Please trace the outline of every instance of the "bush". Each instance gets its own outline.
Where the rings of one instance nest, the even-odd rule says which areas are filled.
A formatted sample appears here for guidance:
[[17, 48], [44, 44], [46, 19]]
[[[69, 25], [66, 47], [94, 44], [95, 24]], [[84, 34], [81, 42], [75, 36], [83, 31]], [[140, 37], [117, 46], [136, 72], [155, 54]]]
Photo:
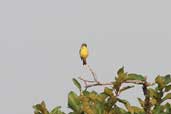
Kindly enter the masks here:
[[[95, 74], [92, 69], [88, 66], [88, 67], [94, 78], [94, 81], [92, 81], [86, 80], [80, 77], [78, 78], [81, 80], [85, 83], [85, 88], [82, 88], [79, 82], [75, 79], [73, 79], [73, 82], [75, 86], [79, 89], [80, 93], [78, 94], [77, 94], [73, 91], [69, 92], [68, 97], [68, 107], [73, 111], [68, 114], [171, 114], [171, 104], [168, 103], [168, 99], [171, 99], [171, 92], [170, 94], [171, 86], [171, 77], [170, 75], [162, 76], [157, 76], [155, 79], [154, 83], [148, 83], [146, 77], [138, 74], [125, 72], [123, 67], [119, 69], [116, 76], [114, 81], [107, 83], [102, 83], [97, 80]], [[144, 99], [138, 98], [133, 100], [138, 100], [138, 103], [139, 101], [141, 107], [136, 106], [132, 106], [128, 101], [119, 97], [123, 92], [129, 89], [135, 87], [133, 86], [140, 85], [142, 86], [142, 90], [144, 94]], [[34, 114], [65, 114], [65, 113], [61, 111], [59, 106], [55, 108], [50, 112], [48, 111], [44, 102], [44, 101], [41, 103], [33, 106], [34, 110]], [[88, 88], [96, 86], [103, 86], [105, 85], [104, 89], [105, 90], [99, 93], [96, 91], [89, 91]], [[118, 106], [118, 102], [123, 104], [124, 106], [125, 107]], [[124, 83], [128, 83], [127, 86], [122, 87]]]

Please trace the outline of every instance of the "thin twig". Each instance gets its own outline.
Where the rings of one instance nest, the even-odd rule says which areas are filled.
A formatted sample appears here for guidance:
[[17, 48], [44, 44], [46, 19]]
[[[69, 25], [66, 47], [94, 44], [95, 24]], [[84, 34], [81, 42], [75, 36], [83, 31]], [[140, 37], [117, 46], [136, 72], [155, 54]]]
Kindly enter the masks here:
[[97, 81], [92, 81], [81, 78], [83, 77], [78, 77], [80, 80], [91, 83], [95, 83]]
[[96, 75], [92, 68], [88, 65], [87, 66], [93, 77], [95, 82], [98, 82]]

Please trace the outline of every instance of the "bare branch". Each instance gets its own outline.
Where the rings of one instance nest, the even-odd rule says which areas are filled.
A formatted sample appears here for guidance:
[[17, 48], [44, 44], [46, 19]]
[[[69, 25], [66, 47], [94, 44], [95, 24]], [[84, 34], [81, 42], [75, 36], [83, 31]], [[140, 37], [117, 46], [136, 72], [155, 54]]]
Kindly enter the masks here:
[[[94, 80], [87, 80], [81, 77], [77, 77], [84, 82], [85, 86], [85, 88], [87, 88], [95, 86], [102, 86], [109, 85], [113, 85], [113, 82], [109, 82], [103, 83], [97, 80], [96, 74], [95, 73], [92, 68], [88, 65], [87, 66], [88, 70], [90, 71], [92, 75]], [[152, 84], [145, 82], [147, 81], [135, 80], [127, 80], [123, 83], [130, 83], [144, 85], [146, 83], [147, 86], [152, 85]]]
[[[99, 86], [112, 85], [112, 82], [106, 83], [102, 83], [98, 81], [96, 82], [97, 81], [92, 81], [84, 79], [81, 77], [77, 77], [85, 83], [85, 88], [87, 88], [95, 86]], [[89, 84], [89, 85], [86, 83], [92, 83], [94, 84]]]

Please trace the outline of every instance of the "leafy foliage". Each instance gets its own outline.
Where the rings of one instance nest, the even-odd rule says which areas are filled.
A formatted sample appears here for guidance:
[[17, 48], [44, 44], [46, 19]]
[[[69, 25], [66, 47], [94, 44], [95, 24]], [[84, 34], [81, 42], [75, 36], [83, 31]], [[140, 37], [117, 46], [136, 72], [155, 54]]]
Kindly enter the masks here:
[[46, 105], [44, 101], [43, 101], [39, 104], [37, 104], [33, 106], [34, 110], [35, 110], [34, 113], [35, 114], [66, 114], [60, 110], [61, 107], [60, 106], [56, 107], [49, 113], [49, 112], [46, 107]]
[[[169, 104], [168, 100], [171, 99], [171, 77], [170, 75], [162, 76], [157, 76], [155, 80], [155, 83], [152, 84], [147, 82], [146, 78], [142, 75], [134, 73], [128, 73], [124, 71], [124, 67], [123, 67], [118, 70], [117, 75], [111, 85], [107, 87], [104, 87], [104, 90], [100, 92], [99, 93], [95, 91], [91, 91], [87, 89], [83, 90], [79, 82], [74, 78], [73, 81], [74, 85], [79, 89], [80, 93], [76, 93], [72, 91], [68, 93], [68, 106], [71, 110], [72, 111], [68, 114], [171, 114], [171, 104]], [[141, 98], [133, 99], [138, 101], [139, 102], [141, 107], [134, 106], [130, 104], [127, 100], [123, 99], [120, 98], [120, 95], [129, 89], [133, 88], [137, 84], [142, 86], [142, 90], [144, 94], [144, 99]], [[46, 107], [45, 103], [44, 101], [39, 104], [37, 104], [33, 106], [34, 110], [34, 114], [66, 114], [60, 110], [61, 107], [56, 107], [51, 111], [49, 112]], [[124, 86], [122, 85], [125, 83], [130, 83], [130, 85]], [[125, 107], [121, 107], [117, 104], [120, 103]]]

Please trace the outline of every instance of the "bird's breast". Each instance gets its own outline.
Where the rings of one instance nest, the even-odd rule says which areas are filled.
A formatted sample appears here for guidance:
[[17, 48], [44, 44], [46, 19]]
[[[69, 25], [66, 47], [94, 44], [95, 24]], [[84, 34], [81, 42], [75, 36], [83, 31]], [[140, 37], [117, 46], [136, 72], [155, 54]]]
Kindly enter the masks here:
[[88, 54], [88, 49], [86, 48], [82, 48], [80, 54], [81, 57], [83, 58], [87, 58]]

